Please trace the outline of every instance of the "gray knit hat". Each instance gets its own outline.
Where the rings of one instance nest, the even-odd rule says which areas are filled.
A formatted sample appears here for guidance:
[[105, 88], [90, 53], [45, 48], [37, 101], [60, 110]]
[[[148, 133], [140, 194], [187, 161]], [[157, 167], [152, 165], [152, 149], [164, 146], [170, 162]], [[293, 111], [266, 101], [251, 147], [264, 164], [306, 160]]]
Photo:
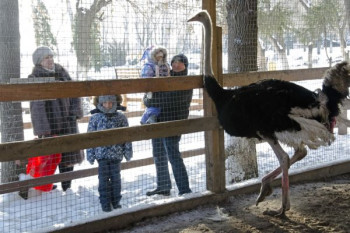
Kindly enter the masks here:
[[103, 103], [108, 101], [115, 102], [116, 102], [116, 96], [114, 95], [107, 95], [103, 96], [99, 96], [99, 104], [103, 104]]
[[34, 52], [32, 56], [32, 58], [34, 65], [36, 65], [40, 64], [43, 59], [47, 56], [49, 55], [53, 56], [54, 54], [52, 50], [49, 47], [45, 46], [40, 46], [42, 47], [38, 47]]

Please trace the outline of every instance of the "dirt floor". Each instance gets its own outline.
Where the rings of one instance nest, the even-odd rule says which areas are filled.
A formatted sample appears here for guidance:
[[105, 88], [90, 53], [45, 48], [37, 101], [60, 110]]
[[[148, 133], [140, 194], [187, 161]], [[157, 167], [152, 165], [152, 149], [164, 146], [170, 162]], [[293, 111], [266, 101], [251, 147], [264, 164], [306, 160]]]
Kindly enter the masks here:
[[188, 233], [224, 233], [247, 232], [251, 233], [260, 232], [267, 233], [272, 232], [276, 233], [281, 232], [350, 232], [350, 173], [348, 174], [339, 176], [318, 182], [299, 184], [292, 184], [290, 189], [291, 203], [291, 209], [287, 213], [285, 218], [280, 218], [268, 216], [263, 214], [264, 211], [269, 209], [276, 210], [280, 208], [281, 200], [281, 188], [276, 188], [271, 196], [257, 206], [255, 206], [255, 201], [257, 194], [237, 196], [233, 197], [228, 201], [219, 205], [213, 205], [203, 206], [190, 211], [173, 214], [168, 216], [149, 219], [138, 223], [132, 227], [118, 232], [127, 233]]

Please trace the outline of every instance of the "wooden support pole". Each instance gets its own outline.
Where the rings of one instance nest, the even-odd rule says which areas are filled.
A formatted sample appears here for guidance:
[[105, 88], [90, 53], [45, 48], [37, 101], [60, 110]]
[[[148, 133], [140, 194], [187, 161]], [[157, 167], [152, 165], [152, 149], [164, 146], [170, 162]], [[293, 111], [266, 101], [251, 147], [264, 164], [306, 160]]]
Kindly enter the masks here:
[[[225, 182], [224, 139], [224, 134], [223, 129], [219, 128], [214, 130], [208, 131], [205, 132], [206, 161], [207, 185], [207, 189], [215, 193], [221, 193], [225, 191]], [[202, 3], [203, 9], [207, 10], [211, 16], [213, 25], [212, 62], [212, 66], [214, 74], [218, 81], [221, 85], [223, 84], [222, 75], [222, 46], [221, 35], [222, 31], [221, 28], [216, 27], [216, 0], [203, 0]], [[214, 116], [217, 117], [216, 109], [214, 104], [205, 90], [203, 98], [204, 104], [204, 115], [210, 117]]]

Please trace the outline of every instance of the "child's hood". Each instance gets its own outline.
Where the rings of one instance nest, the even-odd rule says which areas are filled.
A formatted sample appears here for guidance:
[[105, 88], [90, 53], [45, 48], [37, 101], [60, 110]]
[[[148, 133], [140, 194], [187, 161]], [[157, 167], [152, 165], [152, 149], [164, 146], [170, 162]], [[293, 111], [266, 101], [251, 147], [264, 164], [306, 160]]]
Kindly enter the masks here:
[[158, 46], [155, 47], [151, 50], [150, 57], [152, 61], [152, 62], [157, 63], [156, 56], [159, 52], [163, 53], [163, 63], [166, 64], [167, 62], [167, 51], [164, 47]]

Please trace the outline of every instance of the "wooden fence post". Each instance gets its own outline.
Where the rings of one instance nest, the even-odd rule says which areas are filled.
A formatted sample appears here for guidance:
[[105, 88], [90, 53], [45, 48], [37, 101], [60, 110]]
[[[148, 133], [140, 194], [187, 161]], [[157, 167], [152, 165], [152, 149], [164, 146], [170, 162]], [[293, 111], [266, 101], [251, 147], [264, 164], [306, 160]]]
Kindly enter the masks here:
[[[226, 190], [225, 185], [225, 164], [224, 141], [224, 133], [222, 129], [216, 129], [218, 130], [206, 131], [205, 134], [206, 163], [207, 185], [207, 189], [215, 193], [221, 193]], [[212, 17], [213, 27], [213, 37], [212, 60], [213, 71], [218, 81], [221, 85], [223, 84], [222, 67], [222, 31], [220, 27], [216, 27], [216, 0], [203, 0], [202, 3], [203, 9], [206, 9]], [[218, 116], [214, 104], [208, 95], [206, 91], [204, 93], [203, 100], [204, 116]]]

